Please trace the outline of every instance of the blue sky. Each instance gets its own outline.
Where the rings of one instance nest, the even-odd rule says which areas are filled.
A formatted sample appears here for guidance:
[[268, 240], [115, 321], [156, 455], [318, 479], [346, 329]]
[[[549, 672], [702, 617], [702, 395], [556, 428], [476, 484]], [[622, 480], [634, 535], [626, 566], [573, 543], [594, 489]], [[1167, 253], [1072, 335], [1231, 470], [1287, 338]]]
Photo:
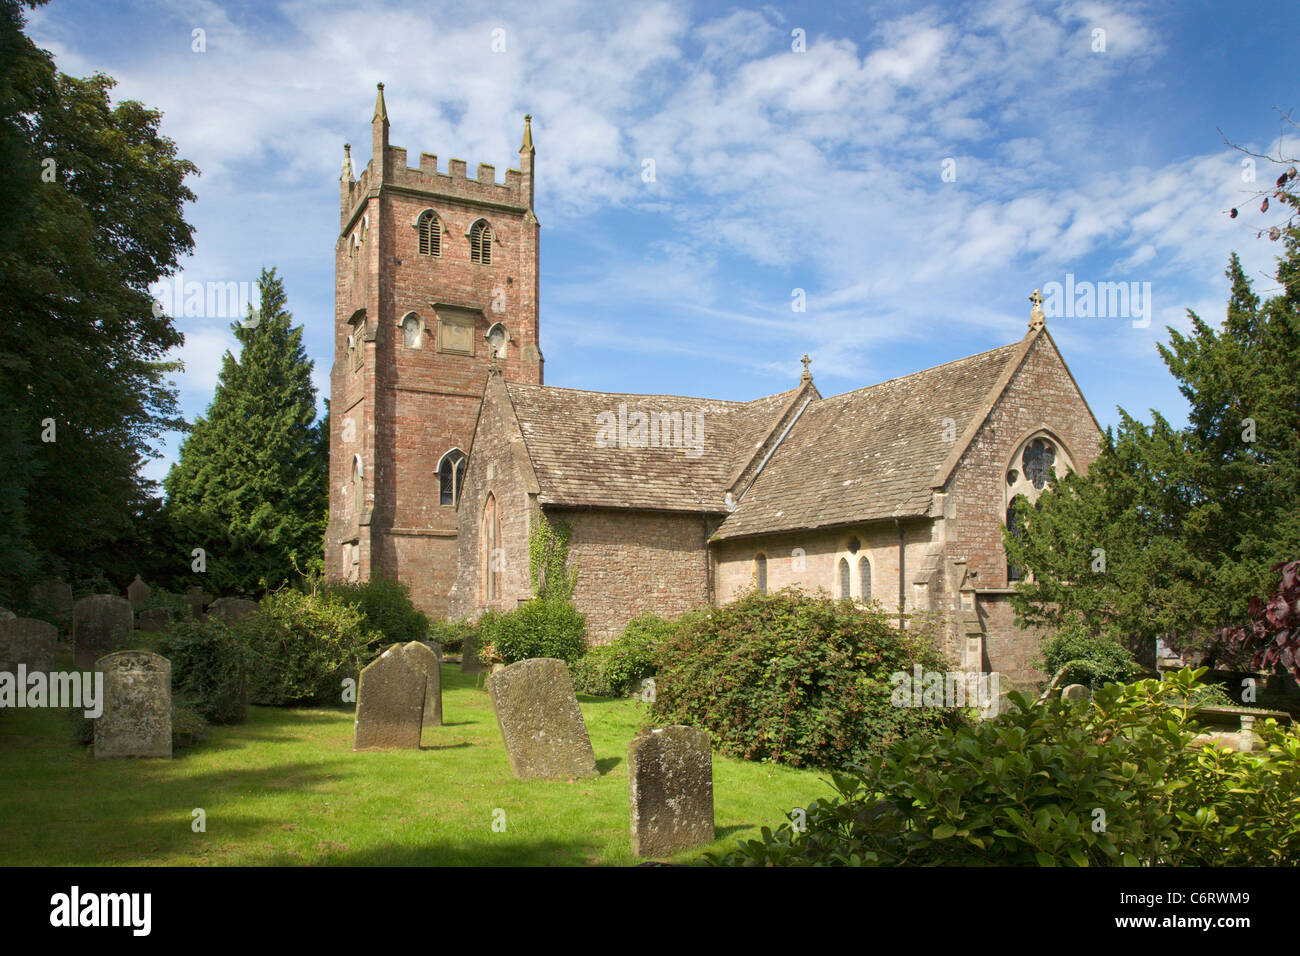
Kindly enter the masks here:
[[[279, 267], [325, 397], [330, 355], [339, 168], [347, 141], [360, 168], [368, 158], [375, 82], [385, 81], [392, 145], [496, 166], [515, 167], [524, 112], [532, 113], [537, 157], [536, 211], [542, 224], [541, 327], [548, 385], [746, 400], [794, 386], [805, 351], [822, 394], [836, 394], [1014, 341], [1024, 334], [1034, 287], [1120, 281], [1151, 289], [1150, 326], [1123, 315], [1049, 316], [1048, 324], [1103, 427], [1116, 422], [1116, 405], [1147, 419], [1153, 407], [1180, 423], [1186, 406], [1154, 349], [1193, 310], [1214, 323], [1223, 317], [1227, 255], [1235, 248], [1263, 293], [1271, 289], [1276, 245], [1254, 237], [1259, 215], [1225, 216], [1253, 190], [1218, 130], [1255, 151], [1273, 152], [1284, 129], [1274, 108], [1300, 107], [1285, 66], [1294, 59], [1285, 2], [1044, 2], [777, 4], [748, 7], [653, 0], [640, 3], [219, 2], [56, 0], [31, 14], [28, 32], [70, 74], [108, 73], [119, 81], [116, 94], [164, 110], [163, 130], [203, 172], [192, 181], [197, 247], [182, 269], [187, 281], [252, 283], [263, 265]], [[183, 317], [182, 409], [191, 420], [209, 403], [223, 351], [236, 345], [225, 317]], [[160, 479], [176, 449], [171, 442], [147, 473]], [[792, 311], [794, 289], [804, 289], [806, 312]]]

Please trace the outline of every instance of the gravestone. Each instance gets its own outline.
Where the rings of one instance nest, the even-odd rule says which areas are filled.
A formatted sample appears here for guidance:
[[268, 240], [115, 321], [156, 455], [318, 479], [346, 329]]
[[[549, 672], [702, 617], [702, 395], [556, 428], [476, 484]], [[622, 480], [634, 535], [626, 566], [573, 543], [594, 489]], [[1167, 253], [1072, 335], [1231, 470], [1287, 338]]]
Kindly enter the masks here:
[[137, 629], [144, 631], [169, 631], [171, 626], [171, 612], [165, 608], [155, 608], [143, 611], [137, 615]]
[[96, 661], [107, 653], [133, 629], [133, 613], [129, 601], [118, 596], [98, 594], [86, 597], [76, 602], [73, 607], [74, 661], [78, 670], [92, 670]]
[[208, 613], [216, 615], [223, 623], [233, 624], [243, 619], [258, 608], [257, 602], [245, 599], [235, 598], [222, 598], [212, 602], [208, 609]]
[[0, 607], [0, 621], [16, 620], [16, 615], [11, 611], [6, 608]]
[[37, 617], [55, 624], [66, 633], [70, 633], [72, 624], [73, 597], [71, 587], [66, 583], [53, 578], [35, 583], [28, 594]]
[[646, 729], [630, 742], [627, 756], [628, 766], [631, 844], [634, 855], [646, 857], [662, 857], [714, 842], [714, 820], [712, 760], [709, 732], [683, 725]]
[[506, 748], [512, 772], [518, 779], [559, 779], [597, 775], [595, 758], [565, 661], [540, 658], [517, 662], [489, 676], [487, 686]]
[[1091, 696], [1091, 692], [1086, 685], [1076, 684], [1071, 684], [1063, 688], [1061, 692], [1061, 699], [1067, 701], [1076, 702], [1089, 700]]
[[15, 674], [19, 664], [26, 665], [28, 672], [39, 672], [48, 674], [54, 671], [54, 659], [58, 631], [56, 626], [47, 622], [28, 618], [14, 618], [0, 622], [0, 670]]
[[126, 596], [133, 608], [140, 608], [147, 600], [151, 592], [151, 588], [141, 579], [140, 575], [137, 574], [126, 590]]
[[399, 748], [418, 749], [420, 744], [427, 680], [424, 672], [414, 664], [399, 644], [393, 644], [362, 670], [358, 684], [354, 739], [354, 750], [373, 748]]
[[478, 640], [476, 635], [470, 634], [463, 639], [461, 657], [461, 673], [474, 674], [480, 673], [485, 669], [478, 659]]
[[94, 755], [96, 759], [131, 757], [172, 757], [171, 664], [166, 658], [144, 651], [121, 651], [101, 658], [94, 667], [103, 673], [103, 712], [94, 722]]
[[205, 608], [209, 602], [213, 601], [213, 595], [207, 593], [196, 587], [191, 587], [186, 593], [184, 597], [185, 602], [190, 606], [193, 619], [198, 620], [202, 619]]
[[440, 662], [437, 653], [422, 642], [412, 641], [401, 647], [409, 661], [426, 675], [426, 693], [423, 711], [422, 726], [442, 726], [442, 708]]

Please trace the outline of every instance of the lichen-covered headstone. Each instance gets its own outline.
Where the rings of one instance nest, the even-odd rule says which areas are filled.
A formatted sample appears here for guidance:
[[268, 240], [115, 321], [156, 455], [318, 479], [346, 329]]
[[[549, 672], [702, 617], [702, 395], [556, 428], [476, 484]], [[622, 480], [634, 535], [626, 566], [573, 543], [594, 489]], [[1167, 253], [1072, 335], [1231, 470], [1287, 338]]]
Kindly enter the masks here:
[[96, 759], [128, 757], [172, 757], [171, 664], [166, 658], [144, 651], [121, 651], [101, 658], [94, 667], [103, 673], [103, 712], [94, 722], [94, 755]]
[[1086, 685], [1076, 684], [1071, 684], [1064, 687], [1060, 694], [1063, 701], [1078, 702], [1090, 700], [1091, 694], [1089, 689]]
[[54, 669], [55, 648], [58, 634], [57, 627], [48, 622], [27, 618], [15, 618], [8, 620], [0, 621], [0, 671], [16, 673], [19, 664], [26, 665], [28, 672], [52, 673]]
[[133, 628], [133, 612], [129, 601], [118, 596], [98, 594], [82, 598], [73, 605], [74, 658], [75, 665], [78, 670], [91, 670], [98, 659], [120, 645], [125, 636], [130, 634]]
[[426, 692], [422, 722], [423, 726], [442, 726], [442, 707], [440, 662], [436, 652], [422, 642], [412, 641], [401, 647], [409, 661], [422, 671], [426, 677]]
[[559, 779], [597, 775], [595, 757], [565, 662], [557, 659], [538, 658], [517, 662], [489, 676], [487, 686], [506, 748], [512, 772], [518, 779]]
[[0, 622], [12, 620], [16, 619], [17, 616], [11, 611], [6, 608], [0, 607]]
[[258, 609], [257, 602], [245, 599], [235, 598], [221, 598], [211, 603], [208, 608], [208, 613], [217, 616], [223, 623], [230, 624], [236, 623]]
[[631, 844], [634, 855], [645, 857], [664, 857], [714, 842], [714, 813], [711, 746], [708, 731], [686, 726], [670, 726], [645, 730], [630, 742], [627, 755], [628, 766]]
[[399, 748], [418, 749], [420, 745], [427, 680], [424, 672], [412, 662], [400, 644], [393, 644], [362, 670], [358, 684], [354, 739], [354, 750], [377, 748]]
[[134, 608], [138, 609], [146, 602], [149, 597], [152, 589], [143, 581], [138, 573], [126, 590], [126, 597]]

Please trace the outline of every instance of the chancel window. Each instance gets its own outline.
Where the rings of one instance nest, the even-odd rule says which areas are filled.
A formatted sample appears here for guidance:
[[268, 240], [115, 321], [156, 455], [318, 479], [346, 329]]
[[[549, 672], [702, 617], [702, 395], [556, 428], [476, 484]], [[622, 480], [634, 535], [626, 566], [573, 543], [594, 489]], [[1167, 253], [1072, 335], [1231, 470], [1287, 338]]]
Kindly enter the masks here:
[[755, 566], [756, 582], [759, 593], [763, 594], [767, 593], [767, 556], [761, 553], [755, 557]]
[[467, 462], [466, 456], [458, 450], [453, 449], [444, 456], [439, 466], [440, 500], [440, 505], [455, 505], [458, 501]]
[[[1039, 433], [1028, 438], [1012, 457], [1005, 476], [1004, 501], [1006, 527], [1016, 529], [1017, 499], [1036, 509], [1040, 507], [1039, 497], [1055, 480], [1058, 472], [1071, 469], [1071, 463], [1060, 444], [1050, 435]], [[1026, 575], [1026, 570], [1007, 562], [1007, 584], [1022, 580]]]
[[872, 597], [872, 585], [871, 566], [869, 561], [865, 555], [859, 559], [860, 596], [860, 600], [864, 602], [869, 602]]
[[839, 577], [840, 599], [851, 599], [851, 575], [849, 561], [845, 558], [841, 558], [838, 565], [839, 571]]

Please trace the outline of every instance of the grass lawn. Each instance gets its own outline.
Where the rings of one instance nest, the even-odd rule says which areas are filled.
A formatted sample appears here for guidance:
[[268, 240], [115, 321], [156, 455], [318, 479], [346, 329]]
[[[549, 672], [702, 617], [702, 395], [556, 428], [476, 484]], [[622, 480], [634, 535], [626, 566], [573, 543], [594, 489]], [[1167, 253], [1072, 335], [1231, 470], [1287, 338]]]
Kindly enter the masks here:
[[[246, 724], [208, 729], [206, 742], [166, 760], [94, 760], [90, 748], [76, 745], [69, 713], [52, 710], [9, 710], [0, 720], [0, 865], [627, 865], [639, 862], [629, 851], [626, 747], [644, 718], [638, 701], [579, 697], [601, 775], [571, 782], [519, 781], [512, 776], [487, 693], [454, 664], [443, 667], [444, 727], [425, 729], [420, 751], [352, 752], [352, 708], [292, 709], [251, 707]], [[818, 772], [744, 762], [714, 755], [716, 850], [783, 820], [785, 812], [831, 791]], [[191, 810], [206, 811], [206, 833], [192, 833]], [[505, 832], [493, 832], [493, 812], [505, 811]]]

